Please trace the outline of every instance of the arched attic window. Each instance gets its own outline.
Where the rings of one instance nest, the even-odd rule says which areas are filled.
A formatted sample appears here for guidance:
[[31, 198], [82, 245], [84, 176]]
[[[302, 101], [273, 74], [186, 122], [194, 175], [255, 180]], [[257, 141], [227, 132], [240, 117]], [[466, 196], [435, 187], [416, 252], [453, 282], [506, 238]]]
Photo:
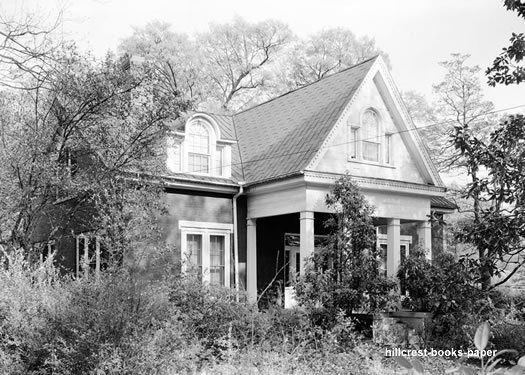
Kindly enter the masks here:
[[381, 139], [380, 130], [380, 123], [378, 114], [373, 109], [368, 109], [362, 114], [361, 121], [362, 154], [363, 160], [375, 162], [379, 162], [380, 160]]
[[167, 140], [167, 157], [166, 164], [169, 172], [178, 172], [196, 174], [205, 174], [223, 177], [231, 177], [231, 146], [235, 141], [225, 139], [221, 139], [217, 126], [212, 123], [207, 119], [199, 118], [190, 119], [186, 124], [184, 131], [173, 131]]
[[200, 121], [189, 123], [189, 127], [187, 134], [188, 168], [188, 172], [197, 173], [202, 173], [206, 174], [210, 173], [210, 162], [211, 152], [210, 141], [211, 137], [208, 128]]

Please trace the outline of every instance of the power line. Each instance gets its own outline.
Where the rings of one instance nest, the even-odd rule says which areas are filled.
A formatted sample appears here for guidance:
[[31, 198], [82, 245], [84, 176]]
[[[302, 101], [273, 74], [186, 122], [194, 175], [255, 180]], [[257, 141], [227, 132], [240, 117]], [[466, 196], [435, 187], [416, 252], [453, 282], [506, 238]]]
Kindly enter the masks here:
[[[248, 164], [273, 159], [300, 154], [306, 154], [310, 152], [318, 152], [322, 147], [312, 148], [312, 147], [306, 150], [297, 151], [286, 153], [273, 155], [241, 162], [222, 165], [221, 168]], [[389, 135], [405, 133], [412, 131], [416, 131], [440, 125], [443, 125], [457, 122], [454, 120], [448, 120], [446, 121], [429, 124], [423, 126], [411, 128], [389, 133], [387, 134]], [[377, 140], [386, 137], [387, 133], [376, 137], [362, 138], [330, 145], [326, 147], [335, 147], [347, 145], [364, 141]], [[513, 110], [518, 108], [525, 107], [525, 104], [512, 107], [490, 111], [485, 112], [475, 116], [470, 117], [468, 120], [470, 120], [484, 116], [501, 112]], [[194, 171], [190, 173], [207, 173], [207, 170], [202, 170], [200, 171]]]

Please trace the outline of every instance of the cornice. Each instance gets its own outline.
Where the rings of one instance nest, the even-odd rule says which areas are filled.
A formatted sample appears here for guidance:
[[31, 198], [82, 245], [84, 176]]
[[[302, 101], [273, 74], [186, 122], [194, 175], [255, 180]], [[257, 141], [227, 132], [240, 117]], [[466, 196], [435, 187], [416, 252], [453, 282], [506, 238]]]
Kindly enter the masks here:
[[[436, 186], [408, 182], [402, 181], [368, 177], [356, 176], [349, 175], [352, 181], [354, 181], [362, 190], [379, 190], [396, 192], [410, 194], [415, 194], [429, 196], [442, 196], [446, 190], [445, 188]], [[308, 185], [333, 185], [343, 174], [309, 171], [305, 171], [305, 180]]]

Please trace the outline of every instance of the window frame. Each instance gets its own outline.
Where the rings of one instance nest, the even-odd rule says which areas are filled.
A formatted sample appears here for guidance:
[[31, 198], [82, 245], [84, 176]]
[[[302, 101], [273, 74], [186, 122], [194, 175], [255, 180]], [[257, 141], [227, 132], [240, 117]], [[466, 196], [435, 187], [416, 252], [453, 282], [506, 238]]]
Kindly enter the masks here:
[[[361, 138], [360, 142], [361, 144], [361, 159], [366, 162], [375, 163], [381, 163], [382, 159], [382, 154], [381, 150], [382, 146], [382, 132], [381, 121], [380, 117], [378, 113], [375, 109], [371, 108], [366, 108], [362, 113], [360, 118]], [[376, 121], [375, 138], [371, 138], [363, 134], [370, 132], [370, 129], [366, 128], [370, 125], [365, 125], [364, 121], [366, 114], [372, 114], [372, 115]], [[375, 145], [377, 148], [377, 160], [365, 158], [365, 143]]]
[[45, 262], [48, 258], [52, 256], [54, 257], [56, 255], [57, 251], [57, 245], [56, 240], [52, 239], [52, 240], [45, 241], [34, 243], [32, 247], [38, 251], [39, 255], [39, 259], [40, 263], [41, 263]]
[[211, 253], [210, 236], [224, 236], [224, 286], [229, 288], [230, 284], [231, 258], [230, 254], [231, 248], [231, 238], [233, 231], [233, 224], [210, 222], [182, 221], [182, 219], [179, 223], [181, 246], [182, 273], [188, 272], [190, 268], [188, 261], [192, 258], [188, 248], [187, 235], [202, 235], [201, 263], [202, 269], [201, 273], [202, 281], [208, 284], [211, 284], [210, 267], [211, 261], [210, 257]]
[[[393, 133], [385, 130], [385, 126], [380, 111], [372, 107], [366, 107], [359, 115], [359, 123], [352, 122], [352, 118], [347, 118], [347, 139], [348, 143], [347, 152], [347, 161], [394, 168], [393, 157]], [[367, 112], [373, 113], [377, 122], [377, 142], [363, 139], [365, 135], [364, 117]], [[377, 160], [367, 159], [364, 154], [365, 143], [369, 143], [377, 145]]]
[[[100, 275], [101, 257], [101, 240], [102, 236], [91, 232], [83, 232], [75, 236], [75, 241], [76, 255], [75, 259], [76, 267], [76, 278], [81, 276], [88, 277], [89, 275], [90, 269], [89, 265], [87, 268], [83, 269], [82, 264], [89, 264], [89, 244], [94, 238], [95, 242], [95, 277], [98, 279]], [[84, 239], [84, 247], [82, 257], [82, 263], [80, 256], [80, 249], [79, 247], [81, 239]]]
[[[208, 175], [212, 174], [214, 167], [214, 160], [215, 156], [214, 147], [216, 144], [216, 138], [214, 130], [204, 121], [198, 119], [190, 122], [187, 126], [185, 141], [186, 145], [185, 149], [186, 163], [186, 172], [194, 174]], [[193, 150], [190, 151], [190, 137], [195, 136], [191, 134], [191, 129], [198, 126], [203, 127], [207, 133], [207, 153], [196, 152]], [[190, 154], [204, 156], [207, 158], [207, 171], [194, 171], [190, 170]]]

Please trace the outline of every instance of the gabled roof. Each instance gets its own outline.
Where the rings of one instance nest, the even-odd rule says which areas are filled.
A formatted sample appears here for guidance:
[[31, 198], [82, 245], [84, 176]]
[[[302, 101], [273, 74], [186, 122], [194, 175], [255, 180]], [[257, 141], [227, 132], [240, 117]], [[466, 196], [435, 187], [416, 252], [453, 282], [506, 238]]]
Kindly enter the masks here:
[[326, 144], [333, 135], [337, 123], [365, 80], [373, 77], [374, 81], [379, 78], [378, 83], [384, 86], [385, 99], [391, 107], [396, 121], [400, 124], [404, 141], [409, 143], [418, 166], [426, 175], [431, 185], [443, 187], [439, 176], [417, 134], [406, 131], [415, 129], [389, 74], [379, 55], [332, 75], [230, 116], [203, 112], [196, 113], [212, 119], [221, 132], [221, 139], [236, 140], [232, 147], [232, 180], [251, 185], [286, 178], [304, 173], [326, 148]]
[[319, 149], [330, 131], [355, 93], [377, 58], [377, 56], [359, 64], [251, 108], [233, 115], [233, 123], [237, 134], [245, 181], [249, 183], [271, 180], [302, 171]]

